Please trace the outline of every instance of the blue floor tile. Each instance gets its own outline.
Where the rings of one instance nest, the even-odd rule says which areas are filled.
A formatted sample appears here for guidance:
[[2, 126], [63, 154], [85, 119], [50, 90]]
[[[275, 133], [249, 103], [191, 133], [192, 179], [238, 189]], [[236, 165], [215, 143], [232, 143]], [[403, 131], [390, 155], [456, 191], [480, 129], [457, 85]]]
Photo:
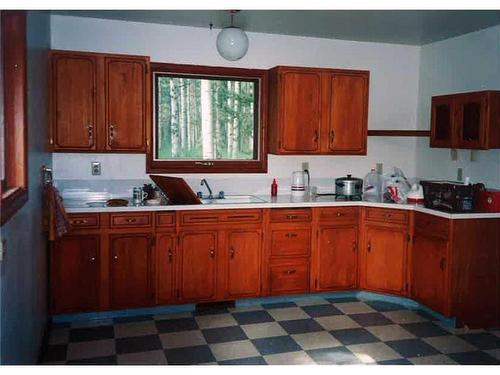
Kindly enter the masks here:
[[324, 330], [322, 326], [318, 324], [315, 320], [311, 319], [299, 319], [297, 320], [280, 321], [279, 324], [286, 330], [288, 334], [296, 334], [314, 332], [322, 331]]
[[363, 364], [351, 351], [344, 347], [336, 347], [334, 348], [330, 348], [310, 350], [306, 351], [309, 356], [318, 364], [323, 365], [335, 365], [358, 364]]
[[499, 337], [487, 332], [482, 332], [480, 333], [473, 333], [458, 335], [457, 336], [465, 340], [475, 346], [479, 349], [484, 350], [496, 349], [500, 349], [500, 337]]
[[228, 342], [234, 341], [245, 340], [248, 338], [240, 326], [231, 326], [229, 327], [225, 327], [208, 329], [202, 330], [202, 332], [208, 344]]
[[142, 352], [155, 350], [162, 349], [162, 345], [158, 335], [146, 335], [148, 336], [143, 336], [120, 338], [115, 340], [116, 350], [117, 354], [132, 353]]
[[114, 338], [114, 328], [111, 324], [107, 326], [90, 327], [82, 328], [75, 328], [70, 331], [69, 342], [80, 342], [96, 340], [109, 339]]
[[168, 364], [178, 365], [182, 365], [197, 364], [214, 362], [216, 361], [208, 345], [199, 345], [201, 346], [188, 347], [184, 348], [168, 349], [164, 351]]
[[261, 304], [263, 308], [268, 310], [272, 309], [281, 308], [296, 307], [297, 305], [296, 303], [292, 302], [278, 302], [276, 303]]
[[132, 316], [113, 318], [114, 323], [120, 323], [137, 322], [153, 320], [153, 316], [151, 315], [143, 315], [139, 316]]
[[346, 329], [330, 331], [331, 334], [344, 345], [353, 345], [358, 344], [371, 343], [381, 341], [378, 339], [364, 328], [354, 328], [352, 329]]
[[403, 310], [407, 310], [407, 308], [403, 305], [393, 303], [384, 301], [365, 301], [365, 304], [369, 305], [371, 307], [375, 310], [382, 312], [393, 311]]
[[318, 317], [329, 316], [338, 315], [342, 315], [343, 313], [339, 310], [330, 304], [326, 304], [322, 305], [318, 305], [304, 306], [301, 308], [310, 316], [315, 318]]
[[413, 334], [418, 337], [430, 337], [450, 335], [452, 334], [432, 322], [420, 322], [418, 323], [401, 324], [401, 326]]
[[179, 319], [157, 320], [155, 323], [159, 333], [167, 333], [184, 331], [191, 330], [195, 330], [199, 329], [197, 322], [194, 318], [181, 318]]
[[235, 319], [238, 323], [242, 325], [246, 324], [250, 324], [270, 322], [275, 321], [272, 317], [268, 312], [263, 310], [258, 311], [238, 312], [232, 314]]
[[385, 342], [386, 346], [387, 345], [397, 352], [402, 356], [406, 358], [425, 356], [435, 355], [442, 354], [433, 347], [419, 339], [407, 339], [405, 340], [401, 340]]
[[68, 364], [81, 365], [115, 365], [117, 364], [116, 357], [117, 356], [106, 356], [104, 357], [99, 357], [83, 359], [73, 360], [68, 361]]
[[337, 298], [327, 298], [326, 300], [330, 302], [331, 303], [338, 303], [355, 302], [360, 302], [360, 300], [358, 298], [354, 297], [339, 297]]
[[361, 314], [350, 314], [349, 317], [355, 321], [360, 325], [364, 327], [372, 326], [389, 325], [394, 324], [393, 322], [380, 313], [363, 313]]
[[282, 353], [289, 352], [300, 351], [303, 349], [289, 336], [276, 336], [278, 337], [273, 337], [257, 339], [252, 340], [252, 342], [259, 352], [263, 355]]
[[382, 365], [412, 365], [412, 363], [406, 359], [402, 358], [403, 359], [398, 359], [381, 361], [377, 362], [377, 364]]
[[448, 356], [458, 363], [462, 365], [496, 365], [500, 364], [498, 360], [484, 352], [480, 351], [475, 351], [473, 352], [469, 352], [448, 354]]
[[244, 358], [231, 360], [222, 361], [218, 362], [218, 364], [223, 365], [265, 365], [267, 364], [264, 359], [263, 357], [259, 356], [257, 357]]

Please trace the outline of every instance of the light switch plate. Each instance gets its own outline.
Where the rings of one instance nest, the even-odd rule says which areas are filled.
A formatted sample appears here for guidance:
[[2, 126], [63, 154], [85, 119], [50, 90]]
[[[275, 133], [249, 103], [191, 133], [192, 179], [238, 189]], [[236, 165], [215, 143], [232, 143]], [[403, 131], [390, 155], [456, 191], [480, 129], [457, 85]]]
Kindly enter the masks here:
[[455, 149], [451, 149], [450, 152], [451, 160], [453, 161], [457, 161], [458, 159], [458, 151]]
[[457, 168], [457, 181], [463, 181], [463, 169], [461, 168]]
[[384, 174], [383, 173], [383, 163], [376, 163], [376, 173], [380, 175]]
[[91, 171], [92, 175], [101, 175], [101, 163], [98, 161], [93, 161], [91, 164]]
[[309, 172], [309, 163], [307, 162], [302, 162], [302, 171], [308, 170]]

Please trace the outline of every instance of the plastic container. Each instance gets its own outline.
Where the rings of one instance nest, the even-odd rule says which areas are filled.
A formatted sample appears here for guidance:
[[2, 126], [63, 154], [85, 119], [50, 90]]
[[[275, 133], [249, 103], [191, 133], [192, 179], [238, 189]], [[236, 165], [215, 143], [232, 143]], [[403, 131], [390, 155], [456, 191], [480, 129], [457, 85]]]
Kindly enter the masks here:
[[382, 176], [377, 173], [373, 167], [370, 172], [365, 176], [364, 181], [363, 199], [369, 201], [380, 201], [382, 193]]

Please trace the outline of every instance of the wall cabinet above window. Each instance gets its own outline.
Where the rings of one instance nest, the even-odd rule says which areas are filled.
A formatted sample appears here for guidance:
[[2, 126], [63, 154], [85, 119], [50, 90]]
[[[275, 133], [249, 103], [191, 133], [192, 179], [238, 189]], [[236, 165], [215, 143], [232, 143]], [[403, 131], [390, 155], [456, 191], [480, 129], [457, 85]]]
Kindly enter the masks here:
[[53, 151], [74, 152], [146, 152], [147, 122], [149, 117], [150, 89], [148, 69], [149, 57], [138, 56], [115, 55], [70, 51], [51, 51], [50, 58], [50, 146]]
[[500, 148], [500, 91], [481, 91], [432, 97], [431, 120], [431, 147], [442, 148], [475, 149], [481, 149]]
[[295, 155], [303, 154], [344, 155], [366, 155], [369, 76], [369, 72], [344, 70], [279, 66], [272, 69], [270, 76], [270, 109], [269, 152], [274, 154]]

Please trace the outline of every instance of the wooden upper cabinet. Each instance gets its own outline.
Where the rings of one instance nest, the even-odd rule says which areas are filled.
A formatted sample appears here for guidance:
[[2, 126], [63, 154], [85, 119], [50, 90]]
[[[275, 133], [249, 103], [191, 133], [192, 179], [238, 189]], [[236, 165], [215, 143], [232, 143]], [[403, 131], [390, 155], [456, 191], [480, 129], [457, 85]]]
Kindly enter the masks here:
[[148, 114], [150, 98], [148, 74], [149, 57], [53, 50], [51, 54], [50, 85], [50, 143], [53, 151], [100, 152], [146, 152]]
[[51, 67], [52, 87], [51, 119], [52, 123], [52, 141], [54, 150], [96, 150], [97, 114], [96, 88], [97, 82], [97, 62], [95, 56], [84, 56], [68, 54], [53, 54]]
[[327, 146], [326, 153], [345, 154], [366, 154], [367, 132], [368, 87], [368, 77], [364, 74], [340, 74], [334, 73], [328, 75], [329, 88], [330, 92], [328, 129], [327, 142], [322, 143]]
[[500, 91], [482, 91], [439, 96], [433, 97], [431, 109], [431, 147], [467, 149], [481, 149], [500, 148]]
[[280, 67], [272, 68], [270, 75], [269, 152], [276, 154], [366, 154], [367, 121], [368, 103], [368, 90], [369, 72], [315, 68], [293, 67]]
[[123, 58], [105, 58], [105, 77], [106, 111], [105, 123], [106, 131], [106, 149], [120, 151], [144, 151], [146, 146], [145, 141], [145, 123], [147, 114], [146, 97], [146, 62], [142, 60]]
[[90, 311], [97, 310], [99, 306], [100, 279], [99, 275], [100, 259], [100, 254], [99, 249], [100, 239], [99, 235], [83, 235], [81, 236], [66, 236], [56, 241], [51, 253], [51, 310], [55, 313], [60, 313]]

